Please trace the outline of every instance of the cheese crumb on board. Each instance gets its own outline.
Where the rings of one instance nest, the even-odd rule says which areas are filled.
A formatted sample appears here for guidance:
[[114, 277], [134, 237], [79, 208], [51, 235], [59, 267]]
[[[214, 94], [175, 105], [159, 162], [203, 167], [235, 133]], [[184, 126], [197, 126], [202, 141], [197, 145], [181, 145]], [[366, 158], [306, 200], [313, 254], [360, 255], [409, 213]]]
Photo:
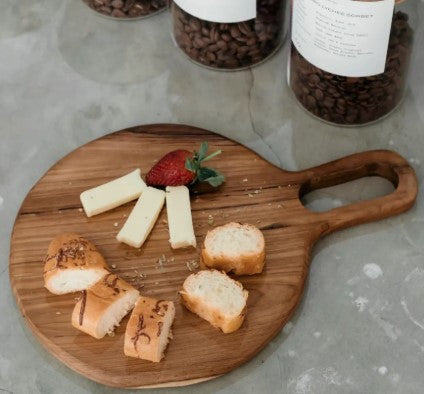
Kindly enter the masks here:
[[140, 248], [143, 244], [155, 224], [164, 204], [165, 198], [165, 192], [161, 190], [150, 187], [146, 187], [142, 195], [137, 202], [124, 225], [116, 237], [119, 242], [125, 243], [136, 248]]
[[191, 246], [196, 248], [196, 238], [194, 233], [191, 210], [189, 191], [186, 186], [166, 186], [166, 201], [168, 220], [168, 224], [170, 236], [170, 241], [172, 249], [182, 248]]
[[137, 169], [126, 175], [104, 184], [85, 191], [80, 195], [80, 199], [85, 212], [88, 217], [96, 215], [112, 209], [138, 198], [147, 187], [141, 177], [141, 173], [140, 169]]

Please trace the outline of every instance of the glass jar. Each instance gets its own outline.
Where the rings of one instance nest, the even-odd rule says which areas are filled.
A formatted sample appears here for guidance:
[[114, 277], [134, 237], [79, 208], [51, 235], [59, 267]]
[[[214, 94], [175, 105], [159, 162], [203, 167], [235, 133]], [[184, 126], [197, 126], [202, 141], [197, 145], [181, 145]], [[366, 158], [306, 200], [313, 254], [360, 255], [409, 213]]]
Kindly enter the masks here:
[[415, 13], [412, 8], [416, 6], [413, 1], [393, 0], [347, 1], [336, 3], [331, 0], [295, 0], [292, 4], [292, 40], [288, 74], [289, 85], [300, 104], [308, 111], [322, 120], [339, 125], [364, 125], [385, 117], [399, 105], [404, 95], [413, 42], [414, 33], [412, 27]]
[[91, 8], [104, 16], [116, 19], [138, 19], [153, 15], [168, 8], [168, 0], [83, 0], [83, 2]]
[[278, 50], [284, 41], [285, 33], [285, 22], [286, 0], [174, 0], [172, 6], [173, 32], [176, 43], [189, 58], [197, 63], [210, 68], [224, 70], [238, 70], [257, 64], [268, 58]]

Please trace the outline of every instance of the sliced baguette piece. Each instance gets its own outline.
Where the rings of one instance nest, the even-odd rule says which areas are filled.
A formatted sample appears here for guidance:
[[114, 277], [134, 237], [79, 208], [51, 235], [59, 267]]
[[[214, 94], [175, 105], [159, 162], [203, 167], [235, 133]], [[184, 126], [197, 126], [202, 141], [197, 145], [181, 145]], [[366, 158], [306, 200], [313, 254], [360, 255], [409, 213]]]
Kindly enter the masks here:
[[139, 291], [114, 274], [109, 273], [83, 293], [74, 308], [72, 315], [72, 325], [76, 328], [98, 339], [102, 338], [107, 334], [111, 334], [115, 328], [134, 306], [139, 296]]
[[237, 275], [250, 275], [262, 272], [265, 261], [265, 241], [262, 232], [255, 226], [248, 224], [233, 223], [217, 227], [207, 233], [202, 247], [201, 258], [205, 266], [228, 272], [232, 271]]
[[64, 233], [54, 238], [49, 245], [45, 260], [44, 273], [44, 286], [51, 292], [55, 294], [63, 294], [85, 290], [101, 279], [105, 275], [109, 273], [108, 266], [100, 253], [99, 253], [94, 244], [76, 233]]
[[241, 283], [232, 279], [224, 273], [216, 270], [202, 270], [187, 277], [183, 285], [183, 289], [180, 293], [184, 304], [189, 310], [206, 320], [215, 327], [219, 328], [225, 333], [230, 333], [237, 330], [243, 323], [247, 309], [246, 304], [248, 296], [248, 291], [244, 290]]
[[155, 362], [160, 362], [163, 357], [170, 338], [172, 338], [171, 328], [175, 315], [175, 307], [173, 301], [160, 300], [148, 297], [140, 296], [136, 303], [126, 328], [124, 347], [124, 352], [126, 356], [138, 358]]

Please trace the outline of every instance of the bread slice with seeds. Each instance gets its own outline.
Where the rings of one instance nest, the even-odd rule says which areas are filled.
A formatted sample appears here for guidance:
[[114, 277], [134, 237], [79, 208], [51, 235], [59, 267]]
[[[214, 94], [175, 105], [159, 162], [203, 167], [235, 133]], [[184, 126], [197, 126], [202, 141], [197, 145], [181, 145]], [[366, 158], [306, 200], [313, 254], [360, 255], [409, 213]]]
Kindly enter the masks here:
[[125, 355], [155, 362], [160, 362], [164, 356], [165, 350], [172, 335], [171, 327], [173, 323], [175, 315], [175, 307], [173, 301], [160, 300], [148, 297], [140, 296], [135, 306], [127, 325], [125, 336], [124, 351]]
[[112, 334], [115, 328], [134, 306], [139, 296], [139, 291], [114, 274], [109, 273], [98, 282], [82, 293], [82, 295], [75, 306], [72, 315], [72, 325], [76, 328], [98, 339], [102, 338], [107, 334]]
[[201, 256], [203, 264], [208, 267], [227, 272], [231, 271], [238, 275], [250, 275], [262, 272], [265, 261], [265, 241], [262, 232], [256, 227], [250, 224], [228, 223], [228, 224], [217, 227], [207, 233], [202, 247]]
[[85, 290], [97, 282], [104, 276], [109, 273], [108, 266], [103, 257], [96, 248], [94, 244], [78, 234], [72, 233], [64, 233], [54, 238], [49, 245], [45, 260], [44, 273], [44, 279], [45, 287], [51, 292], [55, 294], [63, 294]]
[[248, 296], [248, 292], [244, 290], [241, 283], [232, 279], [224, 273], [214, 270], [203, 270], [191, 275], [187, 277], [180, 292], [184, 305], [191, 311], [207, 321], [214, 326], [220, 329], [225, 333], [230, 333], [239, 329], [243, 322], [246, 314], [246, 304]]

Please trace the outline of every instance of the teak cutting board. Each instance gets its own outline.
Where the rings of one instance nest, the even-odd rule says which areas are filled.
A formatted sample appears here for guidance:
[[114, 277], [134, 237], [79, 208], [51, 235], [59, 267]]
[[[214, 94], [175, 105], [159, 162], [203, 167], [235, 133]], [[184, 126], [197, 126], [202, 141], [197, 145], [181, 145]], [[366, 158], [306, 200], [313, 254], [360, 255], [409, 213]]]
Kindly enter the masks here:
[[[150, 125], [125, 130], [108, 135], [79, 148], [55, 164], [29, 192], [18, 214], [11, 239], [10, 276], [12, 287], [22, 313], [30, 328], [47, 350], [72, 369], [97, 382], [116, 387], [143, 387], [184, 385], [211, 379], [230, 371], [253, 357], [276, 335], [292, 315], [301, 298], [309, 268], [311, 249], [317, 240], [334, 231], [401, 213], [413, 206], [417, 193], [417, 181], [413, 170], [402, 157], [391, 151], [374, 151], [357, 154], [300, 172], [289, 172], [279, 169], [238, 143], [202, 129], [179, 125]], [[143, 294], [175, 301], [177, 305], [173, 339], [162, 362], [156, 363], [125, 357], [123, 353], [124, 333], [128, 317], [124, 319], [115, 336], [97, 340], [72, 328], [70, 321], [77, 294], [58, 296], [49, 293], [43, 286], [43, 260], [50, 240], [58, 234], [69, 231], [77, 232], [94, 242], [117, 274], [140, 287]], [[222, 149], [223, 153], [209, 163], [227, 176], [226, 184], [214, 192], [201, 192], [192, 198], [192, 209], [198, 249], [172, 250], [169, 246], [165, 208], [145, 245], [140, 250], [118, 243], [115, 238], [135, 202], [88, 219], [81, 209], [79, 196], [82, 191], [106, 182], [138, 168], [145, 174], [162, 155], [174, 149], [196, 149], [204, 139], [209, 141], [211, 150]], [[186, 262], [197, 258], [202, 241], [208, 229], [231, 221], [249, 222], [262, 229], [266, 242], [266, 265], [263, 274], [238, 278], [249, 292], [247, 317], [241, 329], [231, 334], [224, 334], [185, 309], [181, 304], [177, 293], [189, 273]], [[311, 190], [338, 184], [371, 175], [379, 175], [391, 181], [397, 189], [390, 195], [333, 209], [323, 213], [312, 213], [301, 204], [300, 197]], [[157, 260], [163, 253], [169, 261], [161, 267]]]

